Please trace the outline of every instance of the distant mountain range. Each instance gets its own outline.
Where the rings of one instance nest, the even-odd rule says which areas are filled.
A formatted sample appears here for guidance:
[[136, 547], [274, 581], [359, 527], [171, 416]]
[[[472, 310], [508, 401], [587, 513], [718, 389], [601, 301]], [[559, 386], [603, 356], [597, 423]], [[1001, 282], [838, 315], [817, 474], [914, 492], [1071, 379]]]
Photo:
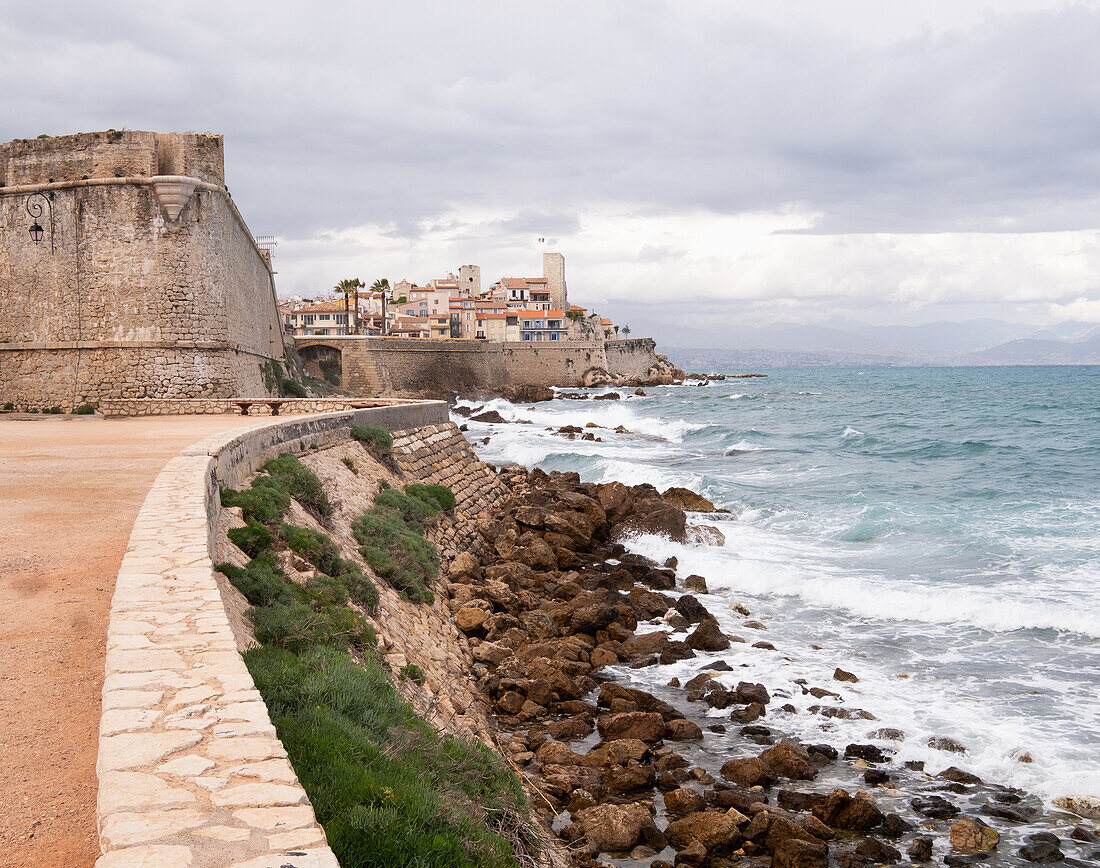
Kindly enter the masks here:
[[926, 365], [1035, 365], [1100, 364], [1100, 325], [1072, 322], [1042, 329], [1031, 326], [987, 319], [908, 326], [878, 326], [849, 322], [824, 326], [795, 324], [743, 325], [724, 327], [680, 328], [672, 324], [635, 319], [629, 321], [634, 334], [654, 336], [660, 349], [684, 369], [712, 369], [718, 367], [783, 367], [892, 365], [903, 366]]

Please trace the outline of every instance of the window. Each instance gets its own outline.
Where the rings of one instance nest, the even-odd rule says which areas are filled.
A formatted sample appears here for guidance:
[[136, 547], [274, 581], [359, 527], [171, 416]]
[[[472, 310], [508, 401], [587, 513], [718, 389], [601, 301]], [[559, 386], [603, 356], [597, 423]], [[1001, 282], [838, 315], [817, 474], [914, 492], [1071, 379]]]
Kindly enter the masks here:
[[554, 341], [560, 340], [559, 339], [559, 333], [555, 332], [551, 332], [549, 335], [549, 340]]
[[306, 314], [308, 315], [303, 315], [303, 323], [306, 325], [313, 325], [315, 321], [315, 315], [310, 315]]

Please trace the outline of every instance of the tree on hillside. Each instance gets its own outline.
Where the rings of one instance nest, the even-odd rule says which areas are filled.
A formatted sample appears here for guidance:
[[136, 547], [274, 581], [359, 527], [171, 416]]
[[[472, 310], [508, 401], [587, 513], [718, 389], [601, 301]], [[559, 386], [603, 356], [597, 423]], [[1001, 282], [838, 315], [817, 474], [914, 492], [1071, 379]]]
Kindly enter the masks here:
[[[345, 303], [345, 309], [346, 321], [345, 334], [352, 334], [352, 319], [350, 313], [350, 296], [356, 293], [359, 288], [366, 287], [358, 278], [342, 279], [334, 288], [337, 293], [343, 294]], [[356, 308], [358, 311], [358, 304]]]
[[584, 317], [584, 312], [580, 310], [571, 309], [566, 312], [566, 316], [569, 320], [574, 321], [578, 321]]

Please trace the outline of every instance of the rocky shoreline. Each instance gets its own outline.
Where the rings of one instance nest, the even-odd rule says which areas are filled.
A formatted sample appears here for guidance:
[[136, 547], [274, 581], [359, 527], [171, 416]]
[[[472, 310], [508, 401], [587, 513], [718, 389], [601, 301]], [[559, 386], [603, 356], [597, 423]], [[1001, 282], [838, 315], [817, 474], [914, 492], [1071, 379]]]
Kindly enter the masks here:
[[[1087, 821], [1046, 813], [1036, 796], [986, 782], [945, 760], [942, 771], [892, 763], [889, 741], [902, 735], [882, 726], [868, 744], [849, 744], [844, 750], [783, 739], [782, 716], [796, 712], [778, 688], [721, 677], [735, 668], [719, 656], [744, 637], [725, 634], [707, 607], [705, 578], [677, 575], [675, 562], [657, 564], [627, 552], [619, 540], [633, 532], [662, 533], [677, 541], [720, 542], [718, 529], [690, 524], [685, 511], [715, 512], [712, 504], [684, 489], [661, 493], [651, 486], [582, 483], [576, 475], [506, 467], [499, 474], [509, 493], [495, 509], [481, 512], [472, 530], [483, 544], [455, 556], [447, 570], [448, 605], [472, 649], [477, 687], [493, 707], [504, 751], [545, 798], [545, 822], [568, 844], [574, 865], [724, 866], [733, 864], [787, 868], [941, 862], [948, 865], [1052, 863], [1083, 866], [1100, 860], [1100, 837]], [[701, 664], [694, 678], [647, 690], [629, 686], [630, 674], [698, 656]], [[809, 710], [824, 717], [870, 715], [839, 702], [838, 685], [859, 677], [837, 668], [835, 685], [799, 685], [821, 702]], [[746, 633], [765, 628], [742, 609]], [[949, 759], [962, 747], [944, 738], [941, 748]], [[764, 651], [775, 650], [765, 639], [751, 644]]]

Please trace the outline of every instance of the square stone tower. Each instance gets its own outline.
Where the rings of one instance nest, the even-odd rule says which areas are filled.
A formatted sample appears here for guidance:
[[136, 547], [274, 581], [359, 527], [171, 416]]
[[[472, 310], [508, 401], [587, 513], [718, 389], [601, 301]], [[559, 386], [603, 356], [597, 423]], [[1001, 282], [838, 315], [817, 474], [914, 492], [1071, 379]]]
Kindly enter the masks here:
[[462, 265], [459, 269], [458, 279], [459, 293], [462, 296], [476, 296], [480, 294], [481, 290], [481, 274], [480, 267], [475, 265]]
[[567, 289], [565, 277], [565, 264], [563, 254], [555, 252], [545, 252], [543, 256], [543, 275], [547, 282], [547, 287], [554, 310], [568, 311]]

